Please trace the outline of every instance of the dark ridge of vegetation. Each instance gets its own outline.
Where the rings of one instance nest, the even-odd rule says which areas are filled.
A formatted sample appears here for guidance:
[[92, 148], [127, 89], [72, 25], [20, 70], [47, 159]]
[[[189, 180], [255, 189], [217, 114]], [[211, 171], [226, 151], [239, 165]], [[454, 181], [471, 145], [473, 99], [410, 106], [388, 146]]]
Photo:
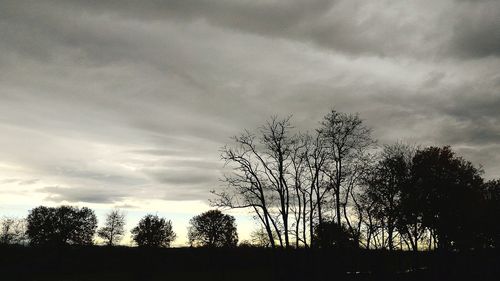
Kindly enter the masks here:
[[222, 158], [232, 171], [223, 178], [227, 185], [224, 190], [213, 191], [217, 198], [211, 202], [216, 207], [249, 209], [260, 223], [271, 247], [290, 248], [344, 247], [372, 249], [441, 250], [467, 250], [500, 247], [500, 229], [497, 222], [500, 215], [500, 180], [484, 181], [482, 170], [455, 153], [449, 146], [437, 147], [421, 147], [400, 143], [380, 147], [372, 137], [371, 130], [357, 114], [342, 113], [332, 110], [323, 119], [317, 128], [304, 133], [295, 130], [290, 117], [282, 118], [273, 117], [256, 131], [246, 131], [232, 138], [233, 142], [222, 149]]
[[80, 247], [71, 246], [54, 248], [34, 247], [2, 246], [0, 261], [1, 280], [9, 281], [14, 280], [108, 280], [232, 280], [331, 280], [498, 280], [494, 277], [500, 276], [500, 254], [495, 250], [456, 252], [425, 251], [421, 252], [376, 250], [289, 249], [237, 248], [141, 248], [92, 246]]

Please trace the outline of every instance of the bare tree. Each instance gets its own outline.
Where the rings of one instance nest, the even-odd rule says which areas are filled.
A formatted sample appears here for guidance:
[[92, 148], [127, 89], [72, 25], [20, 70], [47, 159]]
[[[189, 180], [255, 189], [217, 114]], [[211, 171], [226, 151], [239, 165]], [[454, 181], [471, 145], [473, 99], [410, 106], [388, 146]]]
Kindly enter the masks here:
[[292, 197], [291, 210], [294, 216], [295, 220], [293, 224], [294, 228], [293, 233], [295, 236], [295, 247], [298, 248], [301, 242], [304, 246], [308, 246], [306, 233], [307, 211], [307, 191], [304, 186], [307, 184], [305, 176], [307, 172], [306, 160], [306, 155], [307, 135], [301, 135], [296, 138], [291, 147], [292, 151], [290, 156], [292, 173], [291, 174], [294, 193]]
[[274, 194], [271, 193], [265, 171], [261, 163], [264, 161], [257, 150], [256, 137], [246, 130], [244, 133], [233, 138], [236, 144], [234, 148], [227, 146], [223, 148], [221, 156], [225, 161], [227, 166], [233, 167], [233, 174], [225, 176], [224, 180], [228, 185], [228, 189], [221, 192], [211, 191], [218, 196], [217, 200], [212, 200], [211, 204], [219, 207], [240, 208], [251, 208], [262, 223], [265, 229], [272, 247], [275, 247], [275, 238], [273, 234], [273, 230], [278, 231], [277, 225], [273, 218], [271, 209], [274, 202]]
[[225, 147], [222, 152], [222, 157], [233, 169], [233, 173], [224, 178], [230, 190], [217, 193], [218, 199], [211, 203], [216, 206], [234, 208], [251, 208], [263, 224], [274, 248], [275, 233], [281, 246], [290, 247], [289, 233], [290, 227], [289, 217], [293, 194], [291, 182], [294, 178], [290, 176], [292, 146], [296, 137], [291, 133], [290, 117], [282, 119], [274, 117], [264, 126], [260, 127], [259, 138], [247, 131], [239, 136], [233, 138], [236, 144], [235, 148]]
[[262, 137], [262, 143], [266, 149], [264, 150], [264, 154], [267, 159], [265, 166], [270, 180], [272, 189], [278, 194], [279, 204], [279, 212], [281, 215], [281, 222], [283, 225], [283, 231], [285, 242], [285, 247], [290, 247], [289, 231], [290, 193], [290, 185], [287, 180], [287, 171], [291, 163], [290, 158], [293, 144], [295, 137], [290, 134], [291, 125], [290, 122], [290, 117], [280, 120], [274, 117], [261, 129]]
[[[321, 131], [315, 131], [314, 135], [304, 135], [305, 149], [304, 155], [306, 168], [306, 177], [308, 185], [305, 189], [304, 195], [308, 195], [309, 217], [309, 234], [311, 246], [314, 246], [314, 229], [315, 213], [317, 216], [317, 223], [320, 224], [323, 222], [323, 210], [322, 206], [326, 196], [330, 188], [328, 184], [324, 179], [324, 170], [328, 155], [327, 152], [325, 143]], [[304, 208], [304, 219], [306, 214], [306, 208]], [[305, 197], [303, 202], [306, 202]], [[304, 226], [304, 232], [306, 227]]]
[[[217, 207], [250, 208], [261, 223], [271, 247], [299, 247], [320, 246], [317, 241], [324, 241], [329, 237], [321, 237], [326, 231], [315, 231], [330, 223], [335, 228], [346, 230], [350, 241], [366, 248], [410, 249], [417, 250], [422, 247], [423, 241], [429, 249], [439, 247], [455, 247], [455, 243], [461, 243], [461, 247], [483, 245], [485, 238], [479, 235], [481, 231], [473, 228], [471, 219], [466, 226], [455, 215], [456, 211], [451, 207], [453, 200], [446, 201], [441, 198], [451, 198], [472, 210], [472, 202], [483, 201], [481, 170], [459, 157], [455, 157], [449, 148], [429, 148], [420, 152], [417, 159], [414, 148], [399, 144], [385, 147], [376, 160], [378, 151], [369, 128], [365, 126], [357, 114], [341, 113], [333, 110], [324, 117], [319, 129], [312, 134], [295, 134], [288, 118], [280, 119], [273, 117], [255, 134], [246, 131], [242, 134], [233, 138], [235, 145], [223, 147], [222, 157], [233, 172], [225, 175], [226, 189], [221, 192], [214, 192], [218, 198], [211, 203]], [[461, 232], [465, 227], [470, 235], [476, 235], [474, 245]], [[440, 211], [450, 216], [449, 220], [443, 220]], [[463, 217], [474, 216], [471, 211], [463, 213]], [[462, 197], [459, 192], [470, 194], [470, 198]], [[453, 219], [458, 227], [449, 223]], [[476, 217], [484, 211], [476, 211]], [[415, 163], [421, 163], [417, 170]], [[440, 161], [444, 158], [449, 162]]]
[[361, 119], [356, 115], [344, 114], [333, 111], [325, 117], [320, 129], [311, 134], [293, 134], [290, 118], [279, 119], [273, 116], [255, 135], [247, 131], [233, 139], [236, 145], [231, 147], [227, 146], [223, 148], [222, 157], [226, 162], [226, 166], [232, 168], [233, 173], [225, 176], [224, 180], [228, 185], [225, 191], [214, 193], [219, 197], [211, 203], [218, 207], [241, 208], [251, 208], [263, 225], [273, 247], [276, 240], [280, 246], [288, 247], [292, 244], [290, 237], [295, 237], [295, 247], [313, 245], [315, 224], [321, 224], [328, 209], [323, 206], [326, 202], [335, 201], [337, 222], [343, 216], [352, 234], [359, 235], [361, 224], [361, 217], [351, 223], [348, 204], [355, 205], [357, 193], [355, 189], [365, 169], [367, 151], [374, 142], [371, 138], [369, 129], [364, 126]]
[[26, 221], [23, 219], [14, 218], [8, 217], [4, 217], [0, 222], [0, 244], [24, 244], [27, 242], [26, 229]]
[[104, 226], [97, 231], [98, 236], [105, 240], [106, 244], [110, 246], [115, 245], [121, 241], [125, 232], [124, 225], [125, 227], [125, 214], [119, 210], [111, 210], [106, 216], [106, 221]]
[[357, 201], [356, 207], [356, 211], [358, 215], [362, 222], [364, 241], [360, 240], [361, 244], [363, 244], [366, 249], [370, 249], [373, 244], [374, 237], [379, 228], [378, 221], [373, 215], [375, 206], [375, 204], [367, 194], [366, 190], [360, 194]]
[[[353, 193], [352, 189], [357, 185], [360, 178], [360, 171], [364, 170], [363, 161], [367, 152], [375, 143], [371, 136], [371, 130], [363, 124], [363, 120], [356, 114], [351, 114], [343, 113], [333, 110], [325, 116], [320, 130], [328, 148], [329, 157], [328, 166], [325, 171], [329, 178], [334, 195], [336, 224], [341, 225], [342, 222], [341, 217], [343, 216], [352, 232], [353, 228], [350, 223], [347, 211], [347, 202], [349, 198]], [[342, 201], [342, 192], [347, 200]], [[344, 208], [343, 212], [340, 211]]]

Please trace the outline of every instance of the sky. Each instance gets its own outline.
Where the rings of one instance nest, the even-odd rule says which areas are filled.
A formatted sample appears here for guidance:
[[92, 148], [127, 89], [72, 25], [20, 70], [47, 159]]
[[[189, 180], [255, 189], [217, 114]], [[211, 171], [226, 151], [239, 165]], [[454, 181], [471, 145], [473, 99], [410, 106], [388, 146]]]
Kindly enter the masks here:
[[[209, 209], [210, 190], [220, 187], [224, 164], [220, 159], [220, 147], [231, 142], [230, 137], [245, 129], [254, 130], [273, 115], [290, 116], [298, 131], [314, 130], [323, 116], [331, 109], [360, 114], [380, 145], [401, 141], [423, 145], [450, 145], [458, 154], [483, 167], [487, 179], [500, 178], [500, 2], [493, 0], [429, 0], [411, 1], [307, 0], [177, 0], [109, 0], [0, 0], [0, 216], [25, 216], [30, 209], [39, 205], [57, 206], [63, 204], [92, 207], [103, 222], [105, 212], [118, 207], [127, 213], [129, 230], [146, 213], [155, 213], [172, 220], [178, 237], [175, 245], [184, 245], [189, 218]], [[256, 225], [247, 213], [235, 211], [240, 237], [245, 239]]]

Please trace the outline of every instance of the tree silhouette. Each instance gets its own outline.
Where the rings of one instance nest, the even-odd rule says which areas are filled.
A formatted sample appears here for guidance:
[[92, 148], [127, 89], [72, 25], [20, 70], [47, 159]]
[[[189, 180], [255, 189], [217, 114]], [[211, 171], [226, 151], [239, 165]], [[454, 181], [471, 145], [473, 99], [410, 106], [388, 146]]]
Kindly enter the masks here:
[[269, 237], [263, 228], [259, 228], [251, 232], [250, 236], [251, 238], [251, 244], [254, 246], [258, 247], [262, 247], [266, 248], [271, 247], [271, 242], [269, 241]]
[[482, 171], [474, 167], [471, 163], [455, 155], [449, 146], [441, 147], [431, 147], [418, 151], [413, 159], [412, 176], [412, 188], [416, 198], [409, 198], [415, 205], [415, 209], [422, 214], [422, 222], [435, 233], [437, 237], [438, 247], [443, 249], [475, 247], [478, 237], [477, 233], [478, 229], [476, 224], [481, 203], [482, 194], [481, 190], [483, 183], [481, 176]]
[[133, 240], [140, 246], [149, 247], [170, 247], [171, 243], [176, 239], [176, 235], [172, 228], [172, 224], [170, 220], [166, 220], [157, 216], [157, 215], [148, 214], [140, 220], [138, 224], [131, 232], [133, 236]]
[[381, 154], [381, 159], [375, 164], [374, 168], [366, 179], [368, 188], [364, 191], [371, 206], [370, 215], [380, 223], [381, 231], [387, 232], [387, 241], [382, 241], [382, 244], [386, 244], [390, 250], [394, 250], [394, 238], [400, 218], [401, 204], [401, 194], [406, 188], [410, 181], [411, 165], [414, 150], [410, 147], [402, 144], [394, 144], [396, 145], [385, 146]]
[[315, 240], [318, 246], [322, 248], [358, 248], [358, 241], [359, 237], [355, 237], [349, 230], [345, 225], [339, 225], [333, 221], [324, 221], [315, 227], [315, 233], [314, 231]]
[[106, 217], [106, 221], [104, 226], [98, 230], [98, 236], [105, 240], [107, 245], [112, 246], [119, 242], [123, 237], [125, 230], [124, 231], [125, 221], [125, 217], [124, 213], [123, 213], [118, 210], [113, 210], [108, 213]]
[[97, 219], [94, 213], [91, 209], [84, 207], [80, 208], [69, 206], [63, 206], [56, 208], [40, 206], [31, 210], [27, 218], [27, 229], [26, 233], [32, 245], [64, 245], [68, 244], [75, 245], [88, 245], [93, 243], [93, 238], [97, 225]]
[[482, 215], [477, 219], [479, 219], [478, 223], [482, 227], [481, 231], [485, 242], [484, 246], [489, 247], [493, 247], [500, 248], [500, 224], [498, 222], [500, 215], [500, 180], [498, 179], [496, 180], [491, 180], [485, 183], [483, 188], [484, 192], [483, 211]]
[[240, 135], [233, 138], [236, 143], [235, 147], [224, 147], [221, 156], [227, 164], [234, 168], [234, 174], [226, 175], [224, 179], [228, 184], [228, 190], [216, 194], [219, 198], [211, 203], [218, 207], [241, 208], [251, 208], [264, 227], [273, 247], [275, 247], [275, 237], [279, 242], [280, 246], [288, 247], [290, 243], [289, 232], [290, 228], [289, 217], [292, 198], [292, 185], [289, 175], [292, 171], [288, 170], [290, 166], [292, 147], [296, 137], [291, 132], [290, 117], [281, 119], [273, 116], [265, 125], [260, 128], [258, 136], [246, 131]]
[[236, 228], [235, 220], [233, 216], [227, 215], [222, 213], [218, 210], [211, 210], [194, 217], [190, 221], [190, 226], [188, 230], [188, 238], [191, 246], [214, 247], [233, 247], [237, 245], [238, 239]]
[[[330, 180], [330, 185], [334, 192], [336, 225], [341, 225], [341, 218], [343, 217], [352, 233], [354, 230], [347, 214], [348, 202], [349, 198], [353, 193], [352, 189], [357, 186], [357, 180], [361, 178], [359, 174], [363, 172], [367, 165], [364, 163], [367, 150], [375, 143], [371, 136], [371, 129], [365, 126], [358, 114], [353, 114], [338, 112], [332, 109], [324, 118], [320, 130], [325, 141], [328, 151], [329, 164], [327, 169], [325, 169]], [[345, 199], [341, 199], [342, 193], [345, 193]]]
[[[268, 235], [271, 246], [289, 247], [295, 236], [295, 247], [314, 245], [314, 225], [322, 222], [323, 217], [331, 217], [332, 213], [338, 224], [345, 223], [354, 236], [360, 236], [362, 218], [349, 215], [350, 209], [359, 207], [357, 199], [361, 177], [367, 170], [369, 157], [368, 150], [374, 143], [370, 134], [370, 130], [357, 115], [332, 111], [326, 116], [320, 128], [313, 134], [294, 133], [289, 117], [281, 119], [273, 117], [254, 134], [247, 131], [234, 138], [235, 146], [225, 146], [222, 150], [222, 157], [233, 170], [232, 174], [226, 174], [224, 179], [228, 185], [227, 189], [221, 192], [214, 192], [219, 197], [211, 203], [216, 207], [247, 208], [252, 210]], [[324, 204], [332, 204], [335, 209], [331, 209]]]

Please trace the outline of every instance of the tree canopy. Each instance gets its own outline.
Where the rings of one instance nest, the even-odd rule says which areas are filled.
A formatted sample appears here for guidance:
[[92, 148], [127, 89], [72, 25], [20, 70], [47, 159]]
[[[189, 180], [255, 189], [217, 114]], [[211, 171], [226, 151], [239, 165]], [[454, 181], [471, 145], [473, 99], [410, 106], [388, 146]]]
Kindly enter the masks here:
[[125, 227], [125, 217], [124, 213], [123, 213], [118, 210], [112, 210], [107, 214], [105, 224], [103, 227], [98, 230], [98, 236], [105, 240], [106, 244], [112, 246], [119, 242], [122, 239], [125, 232], [124, 225]]
[[140, 220], [137, 226], [131, 230], [133, 240], [140, 246], [147, 247], [170, 247], [172, 242], [175, 240], [176, 236], [175, 232], [173, 230], [171, 221], [161, 218], [156, 215], [148, 214]]
[[97, 226], [97, 220], [96, 216], [92, 210], [86, 207], [79, 208], [70, 206], [50, 207], [41, 206], [31, 210], [27, 218], [27, 228], [26, 233], [32, 245], [67, 245], [86, 245], [93, 244], [93, 239]]
[[224, 214], [218, 210], [210, 210], [194, 217], [190, 221], [190, 225], [188, 231], [188, 238], [191, 246], [214, 247], [233, 247], [237, 245], [238, 239], [234, 216]]

